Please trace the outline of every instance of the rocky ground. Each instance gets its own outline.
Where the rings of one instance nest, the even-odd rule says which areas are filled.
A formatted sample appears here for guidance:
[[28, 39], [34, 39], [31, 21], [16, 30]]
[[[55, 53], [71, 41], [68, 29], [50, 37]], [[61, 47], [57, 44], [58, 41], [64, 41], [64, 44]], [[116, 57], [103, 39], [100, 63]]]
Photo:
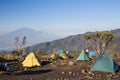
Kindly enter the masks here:
[[[39, 67], [30, 68], [26, 70], [23, 69], [20, 62], [18, 62], [12, 61], [8, 64], [14, 68], [14, 72], [6, 73], [3, 74], [2, 72], [0, 75], [0, 80], [119, 80], [120, 78], [120, 71], [119, 71], [115, 73], [111, 73], [95, 72], [91, 72], [90, 69], [91, 65], [95, 62], [93, 60], [89, 61], [77, 61], [76, 63], [75, 59], [67, 60], [61, 60], [61, 59], [54, 61], [50, 61], [47, 59], [42, 59], [42, 65], [39, 69]], [[117, 64], [120, 64], [118, 61]]]

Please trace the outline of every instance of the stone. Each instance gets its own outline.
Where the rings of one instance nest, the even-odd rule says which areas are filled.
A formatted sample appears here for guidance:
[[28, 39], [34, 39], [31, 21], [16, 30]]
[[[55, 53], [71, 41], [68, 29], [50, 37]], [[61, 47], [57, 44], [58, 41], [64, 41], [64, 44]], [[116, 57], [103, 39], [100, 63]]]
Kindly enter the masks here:
[[85, 73], [85, 70], [81, 70], [82, 73]]
[[93, 72], [89, 71], [88, 74], [91, 74]]
[[79, 75], [79, 73], [76, 74]]
[[94, 73], [92, 73], [92, 76], [94, 76]]
[[73, 73], [70, 71], [69, 74], [70, 75]]
[[75, 63], [71, 61], [70, 60], [69, 65], [73, 65]]
[[65, 72], [62, 72], [62, 74], [65, 74]]
[[76, 74], [77, 73], [73, 73], [74, 77]]

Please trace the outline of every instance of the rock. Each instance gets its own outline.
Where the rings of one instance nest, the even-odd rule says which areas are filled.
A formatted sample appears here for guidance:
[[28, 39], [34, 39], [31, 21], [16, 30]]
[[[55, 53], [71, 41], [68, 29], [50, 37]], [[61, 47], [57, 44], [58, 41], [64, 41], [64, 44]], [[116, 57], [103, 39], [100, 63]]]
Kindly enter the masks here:
[[69, 74], [70, 75], [73, 73], [70, 71]]
[[32, 76], [30, 79], [31, 80], [33, 80]]
[[91, 74], [93, 72], [89, 71], [88, 74]]
[[86, 77], [88, 79], [94, 79], [92, 77], [88, 76], [83, 76]]
[[82, 73], [85, 73], [85, 70], [81, 70]]
[[70, 60], [69, 65], [73, 65], [75, 63], [71, 61]]
[[65, 74], [65, 72], [62, 72], [62, 74]]
[[79, 73], [76, 74], [79, 75]]
[[28, 68], [24, 68], [25, 72], [27, 69]]
[[109, 75], [110, 78], [112, 75]]
[[61, 77], [60, 80], [63, 80], [63, 77]]
[[73, 77], [74, 76], [77, 74], [73, 73]]
[[65, 65], [65, 63], [61, 63], [61, 65]]
[[115, 75], [115, 73], [112, 73], [112, 75]]
[[92, 73], [92, 76], [94, 76], [94, 73]]
[[114, 78], [119, 78], [118, 75], [115, 75]]
[[98, 76], [101, 77], [100, 73]]
[[50, 65], [53, 65], [53, 63], [50, 63]]
[[108, 77], [109, 77], [109, 75], [105, 76]]

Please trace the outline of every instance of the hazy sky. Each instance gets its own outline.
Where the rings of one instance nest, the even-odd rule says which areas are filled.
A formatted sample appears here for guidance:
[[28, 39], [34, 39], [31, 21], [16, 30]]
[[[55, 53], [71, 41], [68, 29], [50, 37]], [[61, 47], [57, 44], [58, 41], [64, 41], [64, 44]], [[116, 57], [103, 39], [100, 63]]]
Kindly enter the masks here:
[[43, 31], [53, 33], [58, 35], [65, 36], [78, 33], [83, 33], [88, 31], [107, 30], [115, 29], [120, 28], [120, 0], [0, 0], [0, 34], [1, 34], [25, 27], [31, 28], [39, 31]]

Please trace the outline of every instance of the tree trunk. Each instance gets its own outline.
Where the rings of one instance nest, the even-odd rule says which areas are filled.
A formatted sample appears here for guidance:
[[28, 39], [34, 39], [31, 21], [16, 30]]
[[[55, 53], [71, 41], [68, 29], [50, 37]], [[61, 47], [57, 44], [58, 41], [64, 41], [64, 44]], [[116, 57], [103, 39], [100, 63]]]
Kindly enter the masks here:
[[102, 52], [105, 51], [106, 47], [106, 42], [103, 41], [102, 46]]

